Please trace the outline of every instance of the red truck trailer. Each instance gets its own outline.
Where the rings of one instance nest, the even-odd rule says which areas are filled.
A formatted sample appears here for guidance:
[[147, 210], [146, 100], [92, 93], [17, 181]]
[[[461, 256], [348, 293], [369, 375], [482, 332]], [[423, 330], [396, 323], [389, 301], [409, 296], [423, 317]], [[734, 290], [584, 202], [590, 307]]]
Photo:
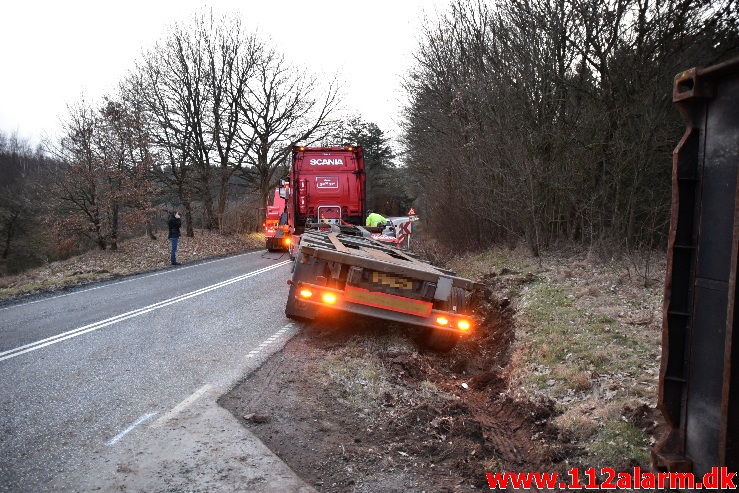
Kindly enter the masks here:
[[289, 232], [289, 227], [287, 219], [286, 199], [282, 196], [286, 193], [280, 188], [276, 188], [272, 200], [272, 204], [266, 203], [266, 214], [264, 228], [266, 247], [268, 251], [287, 251], [291, 242]]
[[290, 255], [294, 259], [301, 236], [306, 229], [329, 229], [331, 225], [362, 225], [365, 215], [365, 170], [362, 146], [318, 147], [294, 146], [292, 153], [288, 182], [286, 189], [288, 217], [291, 240], [289, 247]]

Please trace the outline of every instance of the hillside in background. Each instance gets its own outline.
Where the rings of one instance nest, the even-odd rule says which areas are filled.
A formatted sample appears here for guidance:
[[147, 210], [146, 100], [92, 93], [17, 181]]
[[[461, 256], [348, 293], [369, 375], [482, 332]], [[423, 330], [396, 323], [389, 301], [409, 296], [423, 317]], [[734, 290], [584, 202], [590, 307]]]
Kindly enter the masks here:
[[[52, 262], [42, 267], [31, 269], [19, 275], [0, 277], [0, 301], [36, 293], [60, 290], [134, 274], [142, 273], [171, 268], [169, 256], [169, 242], [165, 235], [156, 240], [143, 237], [123, 241], [117, 251], [105, 251], [95, 250], [61, 261]], [[264, 235], [260, 233], [224, 235], [204, 230], [197, 230], [193, 238], [181, 237], [178, 249], [178, 259], [183, 265], [200, 260], [239, 253], [264, 247]]]

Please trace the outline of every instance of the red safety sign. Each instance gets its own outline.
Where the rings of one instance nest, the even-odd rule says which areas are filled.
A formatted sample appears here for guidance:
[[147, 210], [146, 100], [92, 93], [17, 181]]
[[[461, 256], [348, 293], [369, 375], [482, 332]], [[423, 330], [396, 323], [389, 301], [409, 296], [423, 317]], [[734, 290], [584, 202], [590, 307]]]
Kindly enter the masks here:
[[411, 233], [411, 222], [406, 222], [399, 225], [397, 235], [397, 240], [399, 244], [401, 243], [409, 237]]

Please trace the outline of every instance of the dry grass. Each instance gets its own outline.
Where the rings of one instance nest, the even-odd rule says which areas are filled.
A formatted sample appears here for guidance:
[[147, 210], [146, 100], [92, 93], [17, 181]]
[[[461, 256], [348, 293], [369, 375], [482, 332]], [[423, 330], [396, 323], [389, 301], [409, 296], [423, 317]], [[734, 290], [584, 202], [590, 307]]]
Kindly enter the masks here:
[[625, 409], [645, 404], [655, 408], [660, 356], [660, 328], [664, 262], [652, 261], [650, 278], [634, 275], [633, 263], [628, 260], [603, 263], [581, 258], [544, 257], [536, 261], [524, 253], [497, 250], [454, 260], [450, 268], [474, 277], [495, 272], [499, 280], [534, 274], [538, 280], [515, 288], [508, 296], [515, 300], [518, 316], [514, 352], [508, 371], [510, 377], [508, 394], [517, 399], [552, 399], [561, 413], [555, 422], [563, 434], [585, 448], [585, 455], [582, 459], [587, 466], [612, 466], [632, 460], [648, 465], [649, 436], [624, 419]]
[[360, 343], [355, 340], [348, 346], [346, 351], [337, 351], [321, 361], [318, 367], [326, 377], [327, 388], [333, 392], [338, 400], [346, 405], [351, 409], [362, 414], [373, 415], [368, 411], [381, 405], [383, 395], [391, 389], [387, 373], [376, 355], [362, 351], [362, 357], [352, 353], [352, 348], [358, 348]]
[[[132, 274], [152, 271], [169, 268], [169, 241], [165, 238], [154, 240], [142, 237], [121, 242], [118, 251], [92, 251], [63, 261], [53, 262], [17, 275], [0, 277], [0, 301], [11, 299], [35, 293], [58, 290]], [[214, 232], [197, 230], [194, 238], [181, 237], [178, 249], [178, 262], [187, 263], [202, 259], [232, 254], [264, 247], [264, 235], [258, 233], [247, 235], [231, 235], [225, 236]]]

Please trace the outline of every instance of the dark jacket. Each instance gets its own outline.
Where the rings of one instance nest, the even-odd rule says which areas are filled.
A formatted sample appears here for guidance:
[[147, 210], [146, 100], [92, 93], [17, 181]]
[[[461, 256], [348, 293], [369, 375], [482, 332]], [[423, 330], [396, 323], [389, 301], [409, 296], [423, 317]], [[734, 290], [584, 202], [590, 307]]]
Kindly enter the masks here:
[[171, 215], [168, 224], [169, 230], [169, 234], [168, 238], [180, 238], [180, 229], [182, 222], [180, 218], [177, 218], [173, 215]]

